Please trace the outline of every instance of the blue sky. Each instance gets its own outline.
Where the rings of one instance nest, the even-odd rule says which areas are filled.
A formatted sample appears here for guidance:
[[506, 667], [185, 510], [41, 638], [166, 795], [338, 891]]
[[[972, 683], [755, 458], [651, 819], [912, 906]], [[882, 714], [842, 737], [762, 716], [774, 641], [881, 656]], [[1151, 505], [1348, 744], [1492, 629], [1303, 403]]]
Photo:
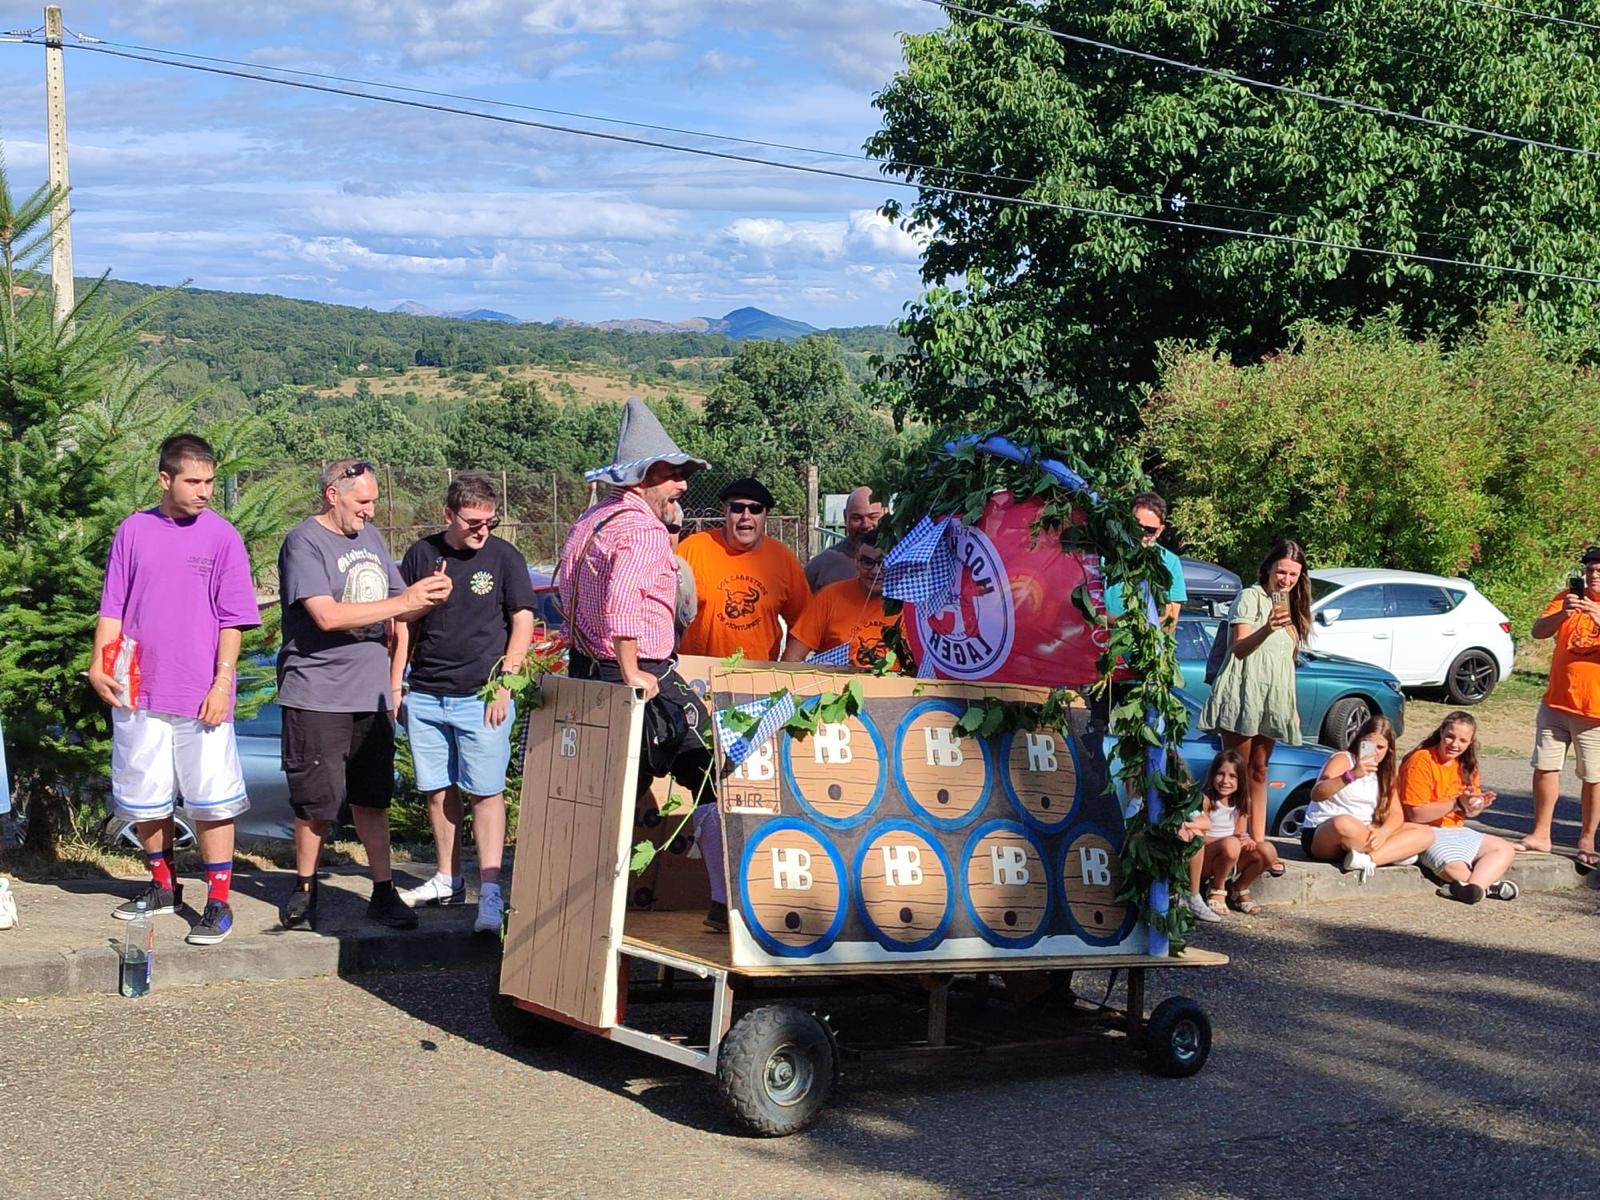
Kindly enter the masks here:
[[[916, 239], [874, 212], [893, 189], [681, 155], [71, 51], [66, 54], [76, 270], [145, 282], [264, 292], [386, 309], [407, 298], [441, 308], [494, 307], [528, 319], [715, 316], [748, 304], [824, 326], [888, 322], [918, 292]], [[68, 30], [116, 41], [853, 153], [877, 126], [870, 100], [900, 63], [898, 34], [939, 24], [939, 10], [914, 0], [145, 0], [65, 0]], [[45, 177], [42, 48], [0, 43], [0, 136], [15, 191], [26, 192]], [[0, 29], [40, 25], [42, 5], [0, 2]], [[872, 174], [872, 165], [726, 147]]]

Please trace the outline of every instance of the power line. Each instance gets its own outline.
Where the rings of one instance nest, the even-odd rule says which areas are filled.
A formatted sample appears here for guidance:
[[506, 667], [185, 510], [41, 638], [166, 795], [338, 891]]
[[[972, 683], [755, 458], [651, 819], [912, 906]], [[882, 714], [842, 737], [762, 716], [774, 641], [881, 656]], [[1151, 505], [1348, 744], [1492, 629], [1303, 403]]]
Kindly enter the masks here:
[[[970, 199], [1164, 227], [1408, 261], [1600, 286], [1600, 278], [1400, 251], [1275, 232], [1246, 229], [1013, 196], [928, 183], [923, 184], [824, 167], [660, 141], [633, 135], [588, 129], [354, 90], [349, 88], [269, 76], [233, 68], [172, 60], [97, 44], [75, 44], [72, 49], [213, 75], [244, 79], [286, 87], [495, 122], [500, 124], [565, 134], [774, 169]], [[27, 44], [44, 45], [32, 38]]]
[[1256, 79], [1220, 69], [1206, 67], [1053, 29], [1048, 26], [1005, 15], [988, 12], [949, 0], [921, 0], [946, 10], [957, 12], [1048, 35], [1059, 40], [1132, 57], [1246, 86], [1265, 89], [1371, 114], [1415, 123], [1444, 130], [1486, 137], [1591, 158], [1600, 158], [1600, 152], [1393, 110], [1290, 85]]
[[1519, 16], [1531, 20], [1593, 31], [1600, 31], [1600, 24], [1555, 16], [1487, 2], [1483, 0], [1455, 0], [1455, 2], [1467, 6]]

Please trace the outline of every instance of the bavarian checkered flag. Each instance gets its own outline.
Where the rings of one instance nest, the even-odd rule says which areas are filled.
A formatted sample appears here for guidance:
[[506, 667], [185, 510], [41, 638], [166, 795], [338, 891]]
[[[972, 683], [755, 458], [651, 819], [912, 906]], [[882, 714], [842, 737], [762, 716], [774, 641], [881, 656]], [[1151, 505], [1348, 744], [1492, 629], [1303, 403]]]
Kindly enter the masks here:
[[[793, 694], [787, 690], [775, 697], [766, 697], [717, 711], [714, 718], [719, 743], [726, 759], [735, 766], [740, 765], [763, 744], [774, 737], [796, 711], [796, 702]], [[754, 724], [747, 726], [745, 721], [731, 718], [736, 713], [754, 720]]]
[[947, 598], [956, 574], [956, 561], [952, 538], [956, 522], [955, 517], [947, 516], [936, 519], [924, 517], [905, 538], [896, 544], [884, 559], [883, 594], [889, 598], [920, 604], [942, 604]]
[[846, 642], [825, 651], [818, 651], [808, 655], [805, 661], [812, 665], [834, 667], [847, 667], [852, 665], [851, 643]]

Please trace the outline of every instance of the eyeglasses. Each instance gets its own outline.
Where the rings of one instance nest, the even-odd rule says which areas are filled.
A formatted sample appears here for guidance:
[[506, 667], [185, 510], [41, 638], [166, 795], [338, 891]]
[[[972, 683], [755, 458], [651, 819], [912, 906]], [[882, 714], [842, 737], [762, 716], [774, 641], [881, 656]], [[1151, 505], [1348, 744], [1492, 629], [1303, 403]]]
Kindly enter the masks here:
[[340, 473], [340, 478], [345, 479], [355, 478], [365, 473], [376, 475], [376, 468], [371, 462], [359, 461], [346, 466]]
[[732, 514], [744, 514], [761, 515], [767, 511], [767, 506], [757, 502], [731, 501], [727, 503], [727, 511]]
[[665, 528], [669, 535], [677, 535], [681, 532], [682, 528], [681, 524], [666, 523]]
[[500, 522], [498, 516], [485, 519], [468, 521], [461, 518], [459, 514], [454, 514], [457, 521], [469, 534], [484, 530], [492, 531], [500, 526]]
[[1157, 525], [1147, 525], [1141, 523], [1139, 527], [1145, 535], [1149, 536], [1158, 535], [1161, 531], [1161, 526]]
[[879, 555], [870, 557], [858, 554], [856, 560], [859, 569], [863, 567], [874, 569], [881, 565], [884, 555]]

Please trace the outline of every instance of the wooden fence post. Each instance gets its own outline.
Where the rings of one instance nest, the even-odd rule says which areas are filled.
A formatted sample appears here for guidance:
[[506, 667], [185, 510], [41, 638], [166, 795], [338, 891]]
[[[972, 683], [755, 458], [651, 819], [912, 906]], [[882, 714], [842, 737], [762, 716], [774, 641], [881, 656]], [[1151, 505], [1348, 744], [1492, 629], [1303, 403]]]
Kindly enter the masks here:
[[820, 551], [819, 514], [819, 489], [818, 469], [816, 463], [807, 463], [806, 499], [806, 528], [803, 532], [807, 558], [815, 556]]

